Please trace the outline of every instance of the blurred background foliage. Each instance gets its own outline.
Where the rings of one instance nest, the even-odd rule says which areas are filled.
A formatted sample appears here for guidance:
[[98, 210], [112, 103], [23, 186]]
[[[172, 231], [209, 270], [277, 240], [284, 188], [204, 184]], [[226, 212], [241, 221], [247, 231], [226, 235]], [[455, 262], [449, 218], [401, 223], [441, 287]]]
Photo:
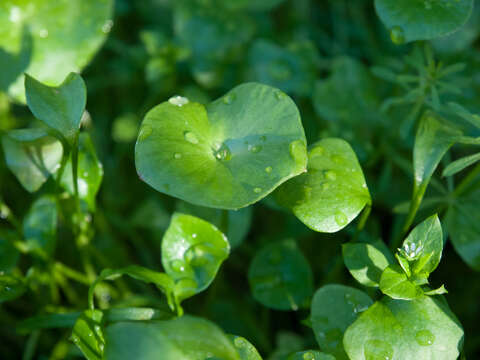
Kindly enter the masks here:
[[[316, 346], [313, 331], [302, 323], [308, 316], [308, 308], [290, 312], [268, 309], [253, 299], [247, 277], [248, 266], [259, 249], [268, 244], [294, 238], [313, 269], [314, 288], [329, 283], [356, 284], [342, 263], [341, 244], [353, 237], [355, 225], [337, 234], [319, 234], [308, 229], [292, 215], [275, 207], [269, 198], [244, 210], [233, 212], [197, 207], [157, 192], [137, 178], [134, 161], [134, 146], [141, 120], [150, 108], [175, 94], [206, 104], [240, 83], [254, 81], [270, 84], [288, 93], [299, 106], [309, 145], [326, 136], [341, 137], [351, 144], [360, 160], [373, 198], [373, 209], [365, 230], [359, 236], [371, 239], [393, 240], [400, 230], [410, 200], [413, 177], [411, 161], [416, 121], [424, 108], [436, 95], [444, 102], [458, 102], [475, 114], [480, 112], [480, 50], [478, 42], [480, 13], [478, 7], [467, 25], [455, 34], [424, 44], [394, 45], [376, 14], [372, 0], [115, 0], [113, 24], [103, 31], [109, 34], [103, 46], [82, 73], [88, 88], [87, 114], [83, 118], [83, 129], [90, 133], [104, 170], [104, 177], [93, 218], [91, 249], [95, 269], [122, 267], [133, 263], [160, 270], [160, 242], [174, 210], [199, 216], [215, 224], [226, 233], [234, 249], [208, 291], [184, 302], [186, 312], [209, 318], [228, 332], [246, 337], [269, 359], [283, 359], [293, 351]], [[36, 340], [38, 359], [76, 358], [81, 355], [68, 341], [69, 331], [52, 330], [35, 333], [37, 339], [16, 333], [15, 327], [18, 321], [42, 312], [83, 309], [86, 305], [86, 285], [72, 285], [70, 298], [63, 293], [53, 302], [45, 264], [21, 256], [9, 247], [7, 238], [15, 236], [8, 222], [0, 220], [0, 252], [12, 252], [2, 269], [18, 268], [25, 272], [38, 272], [36, 286], [17, 301], [0, 304], [0, 354], [2, 359], [15, 359]], [[480, 356], [479, 275], [460, 258], [449, 242], [432, 283], [446, 283], [448, 302], [462, 323], [466, 332], [465, 355], [471, 359]], [[126, 281], [117, 286], [103, 285], [103, 306], [165, 306], [164, 301], [152, 288], [137, 282]], [[0, 160], [0, 195], [18, 219], [24, 218], [34, 199], [20, 184]], [[33, 126], [36, 122], [26, 107], [2, 92], [0, 96], [0, 131]], [[54, 258], [75, 268], [80, 267], [77, 250], [72, 242], [68, 214], [61, 214]], [[461, 63], [460, 72], [446, 74], [438, 91], [432, 93], [431, 86], [437, 79], [428, 66], [431, 56], [446, 65]], [[426, 199], [444, 197], [453, 184], [438, 175], [427, 192]], [[444, 202], [426, 201], [416, 219], [445, 209]], [[469, 146], [456, 146], [447, 157], [453, 159], [473, 152]], [[480, 136], [467, 122], [456, 116], [453, 120], [470, 136]], [[55, 185], [50, 179], [39, 192], [48, 194]], [[0, 48], [0, 65], [4, 56], [14, 56]], [[14, 80], [2, 77], [1, 89]], [[19, 59], [19, 74], [25, 68]], [[426, 101], [418, 102], [420, 92]]]

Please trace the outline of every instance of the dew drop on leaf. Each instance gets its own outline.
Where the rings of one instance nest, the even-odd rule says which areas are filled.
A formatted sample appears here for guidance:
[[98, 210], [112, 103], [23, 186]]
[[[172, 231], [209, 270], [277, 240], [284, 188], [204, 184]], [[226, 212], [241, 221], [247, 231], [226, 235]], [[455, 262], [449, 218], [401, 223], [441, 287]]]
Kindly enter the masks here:
[[334, 217], [337, 224], [337, 225], [342, 226], [346, 225], [348, 223], [348, 219], [346, 215], [343, 212], [339, 211], [335, 213]]
[[306, 155], [305, 145], [302, 140], [297, 140], [290, 143], [289, 148], [290, 153], [291, 157], [295, 160], [295, 162], [299, 164], [303, 164], [305, 162], [307, 154]]
[[327, 179], [332, 181], [335, 180], [336, 180], [337, 176], [335, 172], [336, 171], [330, 170], [328, 170], [325, 175]]
[[286, 96], [287, 95], [283, 92], [279, 90], [278, 89], [275, 93], [275, 97], [279, 100], [281, 100], [285, 98]]
[[239, 337], [237, 337], [234, 339], [234, 343], [235, 347], [240, 348], [244, 347], [246, 344], [245, 340]]
[[167, 101], [171, 104], [180, 107], [184, 106], [184, 105], [189, 103], [189, 102], [188, 98], [179, 96], [173, 96]]
[[392, 360], [394, 353], [392, 346], [384, 341], [375, 339], [373, 340], [369, 340], [365, 343], [364, 348], [364, 354], [366, 360]]
[[260, 145], [254, 145], [250, 144], [249, 146], [248, 144], [248, 148], [247, 146], [249, 152], [256, 153], [260, 152], [262, 150], [262, 146]]
[[257, 187], [253, 189], [254, 193], [258, 193], [257, 194], [262, 192], [262, 189], [258, 187]]
[[173, 270], [177, 272], [181, 272], [185, 271], [185, 267], [183, 262], [180, 260], [173, 260], [170, 264], [170, 266]]
[[174, 156], [175, 159], [181, 159], [182, 157], [183, 156], [179, 153], [175, 153]]
[[306, 360], [313, 360], [315, 359], [315, 355], [311, 352], [308, 351], [303, 354], [303, 359]]
[[390, 31], [390, 37], [393, 43], [397, 45], [400, 45], [404, 43], [405, 42], [405, 38], [404, 31], [400, 26], [394, 26]]
[[214, 155], [216, 159], [223, 161], [227, 161], [231, 159], [231, 152], [227, 145], [223, 143], [219, 147], [218, 145], [216, 150], [214, 150]]
[[223, 103], [227, 105], [231, 104], [235, 99], [235, 95], [233, 94], [228, 94], [223, 97]]
[[192, 144], [198, 144], [199, 142], [198, 138], [197, 137], [194, 133], [190, 131], [186, 131], [184, 134], [184, 137], [186, 141]]
[[429, 346], [433, 344], [435, 340], [435, 335], [434, 337], [433, 333], [428, 330], [421, 330], [416, 333], [415, 338], [418, 344], [422, 346]]
[[202, 266], [208, 263], [210, 255], [208, 245], [199, 243], [188, 248], [184, 255], [185, 260], [191, 265], [195, 267]]
[[269, 166], [265, 168], [265, 170], [269, 175], [271, 173], [273, 169], [271, 168], [273, 167]]
[[149, 125], [145, 125], [141, 128], [139, 136], [139, 140], [142, 141], [146, 139], [152, 134], [153, 130], [151, 126]]

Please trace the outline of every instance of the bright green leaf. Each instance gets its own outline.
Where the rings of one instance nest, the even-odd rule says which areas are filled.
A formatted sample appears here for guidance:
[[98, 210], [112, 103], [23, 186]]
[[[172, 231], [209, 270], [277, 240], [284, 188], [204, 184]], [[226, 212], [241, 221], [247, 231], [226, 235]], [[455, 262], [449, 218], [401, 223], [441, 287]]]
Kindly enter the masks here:
[[405, 359], [420, 359], [453, 360], [457, 359], [463, 342], [463, 330], [455, 316], [444, 302], [435, 298], [426, 296], [412, 301], [394, 300], [386, 297], [372, 306], [355, 321], [347, 330], [344, 337], [344, 345], [350, 360]]
[[172, 217], [171, 223], [164, 236], [162, 242], [162, 263], [166, 273], [172, 277], [176, 282], [176, 293], [180, 300], [191, 296], [202, 291], [208, 287], [215, 277], [222, 263], [229, 255], [230, 247], [227, 238], [213, 225], [199, 218], [192, 216], [179, 213], [175, 213]]
[[71, 72], [60, 85], [52, 87], [42, 83], [30, 76], [26, 74], [25, 83], [27, 103], [34, 116], [43, 122], [51, 128], [57, 131], [71, 142], [79, 130], [81, 118], [86, 106], [86, 87], [84, 82], [80, 75]]
[[175, 97], [151, 110], [144, 119], [136, 145], [135, 156], [137, 171], [142, 179], [157, 190], [198, 205], [229, 209], [241, 208], [258, 201], [267, 195], [280, 184], [304, 171], [306, 167], [306, 141], [297, 107], [289, 97], [280, 91], [265, 85], [249, 83], [235, 88], [221, 98], [206, 106], [196, 103], [191, 103], [185, 98]]
[[390, 31], [391, 37], [393, 42], [399, 44], [419, 40], [428, 40], [450, 34], [456, 31], [464, 25], [470, 17], [473, 7], [473, 0], [375, 0], [375, 6], [377, 14], [385, 25]]
[[48, 135], [46, 131], [42, 129], [37, 128], [35, 129], [28, 129], [12, 130], [6, 133], [2, 138], [2, 143], [7, 165], [25, 189], [30, 192], [36, 192], [47, 180], [51, 174], [55, 173], [60, 166], [60, 162], [63, 154], [63, 148], [60, 142], [53, 137]]
[[252, 261], [248, 270], [248, 278], [253, 295], [256, 300], [268, 307], [279, 310], [297, 310], [308, 305], [308, 301], [313, 291], [313, 275], [310, 265], [304, 256], [298, 248], [296, 242], [291, 239], [270, 243], [258, 251]]
[[312, 301], [311, 312], [311, 321], [315, 337], [321, 349], [326, 352], [335, 356], [337, 360], [348, 360], [344, 351], [342, 341], [344, 333], [348, 326], [353, 323], [360, 313], [368, 309], [373, 302], [367, 294], [357, 289], [342, 285], [330, 284], [324, 286], [316, 291]]
[[[113, 24], [111, 19], [113, 11], [113, 0], [56, 0], [54, 6], [50, 1], [40, 0], [3, 0], [0, 5], [0, 47], [11, 53], [15, 53], [25, 41], [25, 30], [30, 31], [32, 46], [30, 61], [27, 68], [23, 71], [48, 84], [56, 84], [60, 82], [71, 72], [77, 72], [87, 65], [104, 41]], [[18, 100], [25, 101], [24, 92], [24, 79], [22, 75], [10, 86], [9, 93]]]
[[232, 341], [240, 357], [240, 360], [262, 360], [262, 358], [255, 347], [247, 340], [242, 337], [233, 335], [229, 335], [230, 340]]
[[410, 300], [415, 299], [421, 297], [423, 293], [422, 289], [410, 280], [400, 266], [396, 265], [391, 265], [385, 269], [381, 276], [379, 286], [381, 291], [392, 298], [397, 299]]
[[336, 360], [334, 356], [317, 351], [309, 350], [305, 351], [298, 352], [289, 356], [287, 360]]
[[106, 337], [105, 360], [155, 360], [159, 359], [166, 360], [203, 360], [213, 357], [225, 360], [241, 360], [234, 346], [227, 336], [215, 324], [203, 319], [185, 315], [175, 319], [166, 321], [136, 322], [121, 322], [108, 326], [105, 331]]
[[383, 270], [389, 265], [393, 263], [393, 257], [387, 246], [381, 240], [370, 243], [347, 243], [342, 246], [343, 253], [343, 257], [345, 265], [355, 279], [363, 285], [367, 286], [378, 287]]
[[454, 161], [447, 166], [443, 171], [442, 176], [451, 176], [463, 170], [469, 166], [479, 161], [480, 159], [480, 153], [464, 157]]
[[292, 210], [299, 219], [310, 228], [316, 231], [329, 233], [339, 231], [355, 219], [365, 206], [372, 203], [363, 173], [355, 154], [349, 144], [343, 140], [329, 137], [318, 142], [311, 147], [308, 156], [308, 173], [298, 176], [281, 186], [275, 194], [277, 199], [280, 204]]
[[29, 250], [41, 257], [47, 259], [51, 257], [55, 250], [57, 234], [58, 211], [56, 199], [52, 196], [48, 195], [41, 196], [32, 205], [23, 222], [23, 234]]
[[105, 345], [105, 341], [102, 328], [103, 312], [99, 310], [87, 310], [81, 314], [76, 321], [72, 331], [71, 339], [88, 360], [103, 360], [103, 353]]

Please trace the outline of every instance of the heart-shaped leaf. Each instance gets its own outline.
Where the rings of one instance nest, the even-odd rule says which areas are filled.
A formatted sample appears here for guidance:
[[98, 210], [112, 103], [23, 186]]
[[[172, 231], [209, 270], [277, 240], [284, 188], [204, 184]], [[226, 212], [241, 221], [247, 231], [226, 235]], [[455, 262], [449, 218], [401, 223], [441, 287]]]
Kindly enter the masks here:
[[70, 73], [60, 85], [55, 87], [48, 86], [42, 83], [30, 76], [26, 74], [25, 83], [27, 103], [34, 116], [45, 123], [49, 127], [57, 131], [68, 140], [71, 142], [80, 129], [80, 121], [86, 105], [86, 86], [81, 76], [75, 73]]
[[279, 242], [275, 242], [266, 246], [258, 251], [251, 263], [248, 272], [248, 277], [254, 298], [265, 306], [275, 309], [282, 310], [297, 310], [306, 305], [313, 291], [313, 276], [311, 268], [305, 257], [298, 248], [294, 240], [288, 239]]
[[392, 40], [398, 44], [418, 40], [427, 40], [447, 35], [457, 30], [466, 23], [470, 16], [473, 8], [473, 0], [457, 0], [453, 1], [447, 0], [375, 0], [375, 6], [377, 14], [388, 29], [390, 29]]
[[350, 324], [352, 324], [361, 312], [365, 311], [373, 302], [367, 294], [357, 289], [341, 285], [331, 284], [318, 289], [313, 297], [311, 309], [311, 321], [313, 330], [317, 341], [323, 351], [335, 355], [337, 360], [347, 360], [342, 341], [344, 332]]
[[185, 98], [176, 97], [152, 109], [144, 119], [136, 145], [135, 156], [137, 171], [142, 179], [157, 190], [198, 205], [229, 209], [235, 209], [247, 206], [263, 198], [284, 181], [306, 170], [306, 141], [298, 110], [293, 101], [284, 93], [269, 86], [253, 83], [239, 85], [221, 98], [206, 106], [196, 103], [191, 103]]
[[[58, 84], [71, 72], [77, 72], [86, 66], [104, 41], [113, 24], [111, 19], [113, 11], [113, 0], [56, 0], [54, 6], [50, 1], [38, 0], [21, 1], [15, 0], [3, 0], [0, 5], [0, 47], [11, 53], [17, 52], [25, 32], [29, 31], [33, 42], [31, 57], [27, 69], [23, 71], [48, 84]], [[23, 76], [19, 76], [9, 89], [10, 94], [20, 101], [25, 101]]]
[[453, 360], [458, 358], [460, 349], [463, 342], [463, 331], [461, 325], [443, 300], [425, 296], [412, 301], [396, 300], [385, 297], [373, 305], [354, 322], [347, 330], [343, 340], [346, 352], [351, 360], [390, 359], [420, 359]]
[[180, 301], [202, 291], [210, 285], [224, 260], [229, 256], [230, 247], [227, 238], [213, 225], [199, 218], [192, 216], [179, 213], [175, 213], [172, 217], [171, 223], [164, 236], [162, 242], [162, 263], [166, 273], [172, 277], [176, 282], [176, 294]]
[[366, 205], [372, 203], [362, 170], [354, 152], [348, 143], [341, 139], [329, 138], [318, 142], [310, 148], [308, 156], [308, 172], [290, 180], [279, 188], [275, 193], [277, 201], [282, 205], [292, 210], [295, 215], [308, 227], [319, 232], [336, 232], [348, 225], [362, 210]]
[[48, 135], [44, 129], [37, 128], [33, 129], [29, 129], [11, 130], [2, 137], [2, 143], [7, 165], [25, 189], [30, 192], [36, 192], [47, 180], [51, 174], [55, 173], [60, 166], [60, 162], [63, 155], [63, 148], [61, 143], [53, 137]]

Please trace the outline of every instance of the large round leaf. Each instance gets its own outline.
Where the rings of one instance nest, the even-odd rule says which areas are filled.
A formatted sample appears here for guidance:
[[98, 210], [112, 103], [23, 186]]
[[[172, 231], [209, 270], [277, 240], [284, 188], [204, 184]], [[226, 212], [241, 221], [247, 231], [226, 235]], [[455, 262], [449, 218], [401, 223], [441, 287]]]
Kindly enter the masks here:
[[347, 330], [344, 337], [344, 346], [350, 360], [403, 359], [420, 359], [453, 360], [457, 359], [463, 340], [463, 331], [458, 321], [445, 302], [437, 298], [426, 296], [412, 301], [396, 300], [386, 297], [372, 306], [355, 321]]
[[426, 40], [447, 35], [457, 30], [466, 23], [473, 9], [473, 0], [375, 0], [375, 7], [377, 13], [387, 28], [391, 30], [392, 40], [397, 43], [408, 42], [418, 40]]
[[[48, 84], [58, 84], [71, 72], [77, 72], [86, 66], [105, 39], [112, 26], [112, 20], [113, 0], [3, 0], [0, 4], [0, 47], [8, 52], [17, 54], [21, 46], [24, 31], [30, 31], [33, 42], [30, 63], [25, 72]], [[23, 76], [20, 76], [10, 87], [9, 91], [15, 98], [24, 101], [24, 93]]]
[[306, 141], [298, 110], [293, 101], [279, 90], [268, 86], [254, 83], [246, 83], [235, 88], [221, 98], [206, 106], [196, 103], [191, 103], [185, 98], [176, 97], [152, 109], [144, 119], [137, 142], [135, 151], [137, 172], [142, 179], [157, 190], [198, 205], [230, 209], [245, 207], [263, 198], [284, 181], [306, 170]]
[[313, 145], [309, 151], [308, 172], [289, 181], [280, 187], [275, 195], [280, 204], [292, 210], [295, 215], [307, 226], [316, 231], [329, 233], [339, 231], [351, 222], [371, 200], [362, 170], [354, 152], [348, 143], [341, 139], [329, 138], [320, 141]]

